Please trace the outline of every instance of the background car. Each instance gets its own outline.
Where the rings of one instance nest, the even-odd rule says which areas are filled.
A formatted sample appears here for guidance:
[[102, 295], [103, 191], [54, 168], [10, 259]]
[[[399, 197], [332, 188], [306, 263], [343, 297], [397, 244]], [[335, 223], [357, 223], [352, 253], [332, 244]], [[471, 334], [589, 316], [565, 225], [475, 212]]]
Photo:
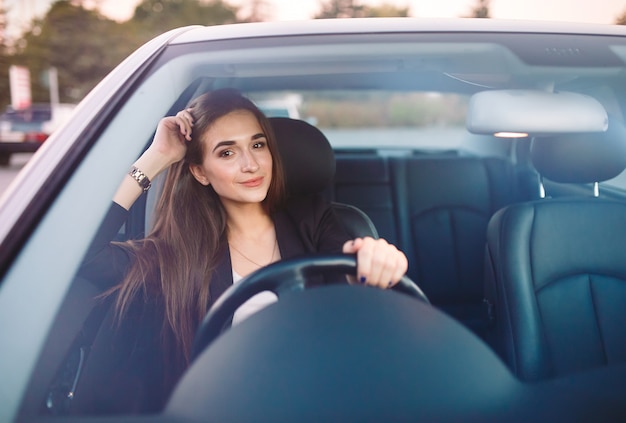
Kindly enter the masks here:
[[[356, 19], [178, 28], [155, 38], [126, 59], [78, 105], [71, 119], [50, 136], [0, 199], [0, 421], [9, 421], [325, 421], [623, 421], [626, 417], [626, 338], [623, 325], [626, 300], [626, 212], [624, 109], [626, 102], [626, 31], [623, 27], [481, 20]], [[222, 87], [236, 88], [256, 102], [289, 96], [300, 99], [299, 119], [273, 120], [283, 154], [301, 156], [284, 162], [289, 181], [322, 180], [314, 189], [336, 205], [347, 226], [362, 226], [354, 213], [358, 207], [373, 224], [365, 229], [396, 244], [409, 258], [408, 276], [428, 296], [428, 303], [400, 292], [337, 285], [290, 294], [223, 334], [211, 332], [244, 296], [235, 285], [215, 308], [200, 337], [214, 340], [203, 344], [163, 410], [152, 414], [138, 413], [132, 393], [104, 401], [98, 394], [102, 387], [117, 387], [106, 378], [111, 356], [105, 353], [113, 312], [99, 300], [100, 289], [76, 273], [121, 180], [151, 140], [158, 121], [181, 110], [197, 95]], [[345, 258], [306, 257], [303, 261], [279, 263], [259, 276], [283, 289], [300, 276], [322, 269], [352, 270]], [[117, 239], [140, 238], [148, 231], [159, 185], [157, 181], [135, 205]]]
[[35, 152], [55, 129], [69, 119], [75, 105], [71, 104], [34, 104], [27, 108], [16, 110], [10, 107], [0, 116], [0, 165], [6, 165], [10, 163], [11, 154], [15, 152]]

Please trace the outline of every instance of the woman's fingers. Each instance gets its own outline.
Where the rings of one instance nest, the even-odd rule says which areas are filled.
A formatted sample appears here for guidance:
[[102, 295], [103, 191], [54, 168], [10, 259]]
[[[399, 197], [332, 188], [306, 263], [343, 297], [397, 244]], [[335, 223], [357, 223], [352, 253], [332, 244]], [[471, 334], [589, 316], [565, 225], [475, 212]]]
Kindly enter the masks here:
[[375, 239], [368, 237], [344, 244], [344, 253], [357, 253], [357, 278], [361, 283], [384, 288], [388, 288], [396, 284], [406, 272], [408, 266], [408, 262], [405, 255], [394, 246], [388, 243], [383, 239]]
[[190, 109], [186, 109], [179, 112], [174, 116], [169, 116], [161, 119], [157, 128], [153, 142], [151, 147], [158, 151], [163, 155], [169, 158], [170, 163], [174, 163], [180, 160], [184, 157], [187, 147], [186, 142], [191, 141], [191, 137], [194, 120]]
[[408, 260], [405, 254], [398, 250], [398, 254], [396, 258], [397, 259], [396, 268], [392, 278], [393, 284], [394, 285], [399, 282], [402, 278], [408, 271]]
[[376, 285], [382, 288], [388, 288], [392, 286], [398, 280], [394, 280], [394, 274], [397, 266], [397, 262], [394, 251], [395, 247], [389, 245], [388, 247], [393, 247], [380, 252], [380, 256], [381, 263], [378, 265], [379, 273], [376, 280]]
[[191, 113], [191, 109], [187, 109], [179, 111], [175, 117], [177, 125], [178, 123], [180, 133], [186, 140], [191, 141], [191, 136], [192, 130], [194, 123], [194, 119]]
[[349, 241], [345, 242], [341, 251], [345, 254], [352, 254], [356, 253], [362, 244], [363, 240], [360, 238], [356, 238], [356, 239]]
[[396, 248], [391, 246], [384, 240], [375, 240], [371, 239], [366, 240], [366, 244], [363, 249], [367, 255], [364, 254], [364, 274], [366, 278], [366, 283], [370, 285], [386, 288], [390, 285], [392, 273], [395, 268], [395, 260], [392, 256], [393, 252], [390, 248]]

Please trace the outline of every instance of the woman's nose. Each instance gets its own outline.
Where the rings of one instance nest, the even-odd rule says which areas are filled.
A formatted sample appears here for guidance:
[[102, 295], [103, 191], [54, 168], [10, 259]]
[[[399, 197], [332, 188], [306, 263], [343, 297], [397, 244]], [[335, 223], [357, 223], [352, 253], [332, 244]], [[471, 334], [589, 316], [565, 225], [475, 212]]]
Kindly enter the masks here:
[[254, 172], [258, 170], [259, 166], [254, 156], [251, 152], [245, 152], [242, 156], [242, 171], [247, 172]]

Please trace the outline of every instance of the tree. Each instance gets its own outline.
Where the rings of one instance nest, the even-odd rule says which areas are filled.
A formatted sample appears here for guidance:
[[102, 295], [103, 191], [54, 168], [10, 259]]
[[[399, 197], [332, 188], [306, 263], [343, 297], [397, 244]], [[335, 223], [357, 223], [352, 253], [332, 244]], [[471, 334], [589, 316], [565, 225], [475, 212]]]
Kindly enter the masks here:
[[469, 17], [474, 18], [490, 18], [489, 6], [490, 0], [477, 0], [477, 4], [472, 8], [471, 13]]
[[120, 24], [105, 18], [97, 11], [88, 10], [67, 0], [57, 0], [44, 18], [34, 20], [29, 30], [18, 43], [18, 50], [13, 61], [29, 68], [31, 74], [32, 96], [33, 102], [44, 102], [49, 100], [49, 94], [44, 74], [51, 67], [56, 67], [58, 72], [61, 102], [77, 102], [92, 88], [117, 64], [128, 54], [129, 41], [119, 29]]
[[206, 1], [192, 0], [143, 0], [136, 7], [132, 21], [143, 36], [148, 39], [173, 28], [191, 25], [218, 25], [238, 22], [237, 15], [239, 8], [219, 0]]
[[245, 22], [258, 22], [267, 20], [269, 5], [267, 0], [249, 0], [249, 5], [247, 8], [247, 16], [242, 20]]
[[358, 4], [357, 0], [329, 0], [326, 2], [321, 4], [321, 12], [313, 17], [316, 19], [341, 18], [349, 18], [364, 17], [364, 6]]
[[377, 7], [372, 7], [366, 6], [366, 17], [408, 17], [410, 13], [409, 7], [404, 8], [400, 8], [388, 3], [385, 3]]
[[626, 9], [616, 18], [615, 23], [617, 25], [626, 25]]
[[[199, 0], [144, 0], [137, 6], [134, 17], [127, 22], [119, 23], [106, 18], [98, 11], [85, 8], [82, 3], [93, 4], [93, 0], [89, 2], [82, 0], [56, 0], [43, 18], [33, 20], [28, 31], [17, 41], [15, 54], [1, 57], [11, 64], [27, 66], [31, 73], [32, 96], [33, 102], [49, 102], [49, 91], [46, 85], [45, 72], [52, 67], [57, 67], [61, 102], [78, 102], [105, 76], [130, 53], [155, 36], [175, 27], [195, 24], [212, 25], [235, 22], [238, 9], [218, 0], [208, 2]], [[3, 76], [4, 63], [0, 63], [0, 102], [4, 105], [9, 104], [9, 89], [3, 89], [5, 81], [8, 87], [8, 77]]]
[[6, 27], [6, 11], [3, 7], [3, 2], [0, 0], [0, 108], [4, 111], [4, 107], [10, 103], [10, 89], [9, 78], [10, 56], [8, 48], [7, 41], [4, 36]]
[[342, 18], [384, 17], [405, 17], [409, 16], [409, 8], [399, 8], [389, 3], [385, 3], [377, 7], [373, 7], [360, 4], [357, 0], [329, 0], [321, 4], [321, 12], [314, 16], [315, 19]]

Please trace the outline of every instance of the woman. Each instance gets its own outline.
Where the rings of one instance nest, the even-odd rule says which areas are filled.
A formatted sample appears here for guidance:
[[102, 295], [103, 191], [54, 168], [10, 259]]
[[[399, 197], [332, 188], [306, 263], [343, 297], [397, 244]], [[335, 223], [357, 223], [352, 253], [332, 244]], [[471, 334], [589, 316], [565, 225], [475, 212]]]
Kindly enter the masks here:
[[[115, 305], [119, 321], [135, 328], [158, 323], [160, 328], [151, 335], [127, 335], [135, 340], [132, 349], [135, 358], [128, 361], [126, 374], [135, 373], [138, 361], [145, 374], [137, 374], [138, 383], [124, 383], [135, 388], [132, 395], [142, 392], [141, 411], [151, 411], [159, 409], [186, 366], [195, 330], [209, 307], [230, 285], [259, 268], [281, 259], [316, 252], [356, 254], [358, 279], [361, 283], [386, 288], [398, 282], [407, 270], [406, 256], [382, 239], [348, 239], [328, 204], [316, 197], [294, 200], [285, 200], [283, 173], [269, 121], [252, 102], [232, 89], [212, 91], [195, 99], [188, 108], [159, 122], [152, 144], [134, 164], [114, 196], [114, 203], [88, 254], [82, 273], [110, 287], [113, 281], [123, 281], [107, 291], [116, 295]], [[149, 181], [165, 169], [169, 169], [162, 194], [155, 212], [156, 218], [152, 232], [145, 239], [121, 244], [109, 242], [123, 223], [132, 204], [150, 185]], [[149, 366], [137, 351], [152, 354], [154, 364]], [[163, 374], [156, 370], [162, 360], [168, 363]], [[256, 302], [267, 303], [272, 299], [260, 298]], [[148, 338], [137, 346], [138, 338]]]

